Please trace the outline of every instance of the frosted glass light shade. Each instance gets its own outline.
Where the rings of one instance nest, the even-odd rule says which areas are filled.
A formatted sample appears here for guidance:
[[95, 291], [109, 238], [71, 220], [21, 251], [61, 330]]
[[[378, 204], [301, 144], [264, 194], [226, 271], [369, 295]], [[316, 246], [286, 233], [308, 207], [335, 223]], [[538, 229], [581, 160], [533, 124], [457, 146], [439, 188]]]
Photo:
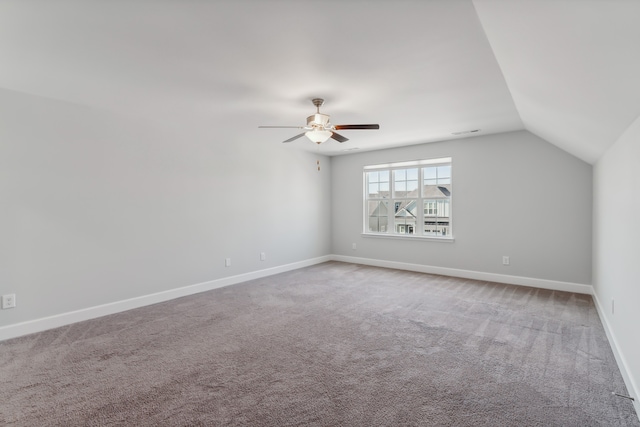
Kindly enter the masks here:
[[305, 134], [310, 140], [318, 144], [322, 143], [326, 141], [332, 136], [332, 132], [331, 131], [323, 130], [313, 130], [311, 131], [307, 131]]

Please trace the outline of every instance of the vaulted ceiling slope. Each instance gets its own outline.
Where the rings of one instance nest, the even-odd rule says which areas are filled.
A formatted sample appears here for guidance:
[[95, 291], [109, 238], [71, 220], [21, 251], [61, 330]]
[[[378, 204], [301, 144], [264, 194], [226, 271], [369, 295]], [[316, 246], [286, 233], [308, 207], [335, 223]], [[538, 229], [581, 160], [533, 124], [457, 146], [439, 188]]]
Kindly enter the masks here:
[[473, 0], [476, 10], [504, 76], [514, 102], [526, 129], [582, 159], [594, 163], [640, 114], [640, 0], [515, 0]]
[[[640, 14], [640, 0], [461, 0], [435, 1], [231, 0], [98, 1], [72, 0], [5, 0], [0, 3], [0, 108], [17, 93], [81, 105], [95, 110], [146, 118], [145, 123], [166, 123], [189, 128], [189, 134], [210, 138], [212, 144], [243, 142], [278, 145], [298, 132], [290, 129], [257, 129], [259, 125], [305, 125], [305, 117], [315, 112], [310, 100], [316, 96], [327, 100], [322, 110], [336, 123], [381, 123], [380, 131], [344, 131], [350, 140], [342, 144], [332, 140], [319, 146], [322, 153], [334, 156], [355, 149], [368, 150], [522, 129], [526, 129], [586, 161], [594, 162], [640, 113], [640, 26], [634, 22]], [[290, 144], [286, 148], [316, 150], [317, 146], [303, 138]], [[453, 134], [479, 129], [476, 133]]]

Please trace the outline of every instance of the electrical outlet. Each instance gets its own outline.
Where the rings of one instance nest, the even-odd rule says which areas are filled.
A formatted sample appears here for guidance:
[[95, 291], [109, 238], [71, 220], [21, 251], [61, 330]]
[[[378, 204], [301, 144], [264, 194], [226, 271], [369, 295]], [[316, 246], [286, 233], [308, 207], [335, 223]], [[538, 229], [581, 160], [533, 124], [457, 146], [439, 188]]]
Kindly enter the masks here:
[[510, 257], [508, 256], [503, 256], [502, 259], [502, 264], [506, 266], [506, 265], [510, 265]]
[[615, 304], [614, 305], [614, 300], [612, 297], [611, 302], [611, 313], [613, 316], [614, 312]]
[[8, 309], [16, 307], [16, 298], [15, 294], [8, 294], [2, 296], [2, 309]]
[[356, 250], [357, 248], [357, 247], [356, 243], [352, 243], [352, 250]]
[[260, 255], [260, 259], [261, 261], [265, 261], [266, 259], [266, 254], [265, 252], [261, 252]]
[[225, 258], [225, 267], [230, 267], [231, 265], [231, 258]]

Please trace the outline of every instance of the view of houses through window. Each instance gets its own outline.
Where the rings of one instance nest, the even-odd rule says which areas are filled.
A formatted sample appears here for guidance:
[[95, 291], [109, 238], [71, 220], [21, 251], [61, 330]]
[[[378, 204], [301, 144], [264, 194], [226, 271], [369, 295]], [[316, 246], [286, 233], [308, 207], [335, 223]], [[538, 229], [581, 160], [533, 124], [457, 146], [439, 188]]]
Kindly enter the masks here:
[[452, 236], [451, 213], [451, 196], [452, 188], [451, 157], [380, 165], [373, 165], [364, 167], [365, 191], [365, 213], [365, 233], [378, 234], [409, 235], [448, 237]]

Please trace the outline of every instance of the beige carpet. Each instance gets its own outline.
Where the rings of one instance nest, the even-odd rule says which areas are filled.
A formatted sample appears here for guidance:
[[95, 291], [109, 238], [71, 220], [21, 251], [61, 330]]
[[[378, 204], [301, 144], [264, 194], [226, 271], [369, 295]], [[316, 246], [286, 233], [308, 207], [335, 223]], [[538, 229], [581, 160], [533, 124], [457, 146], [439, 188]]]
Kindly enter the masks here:
[[114, 425], [151, 426], [640, 426], [630, 401], [611, 395], [612, 391], [627, 393], [590, 296], [331, 262], [0, 343], [0, 425], [37, 426], [93, 426]]

